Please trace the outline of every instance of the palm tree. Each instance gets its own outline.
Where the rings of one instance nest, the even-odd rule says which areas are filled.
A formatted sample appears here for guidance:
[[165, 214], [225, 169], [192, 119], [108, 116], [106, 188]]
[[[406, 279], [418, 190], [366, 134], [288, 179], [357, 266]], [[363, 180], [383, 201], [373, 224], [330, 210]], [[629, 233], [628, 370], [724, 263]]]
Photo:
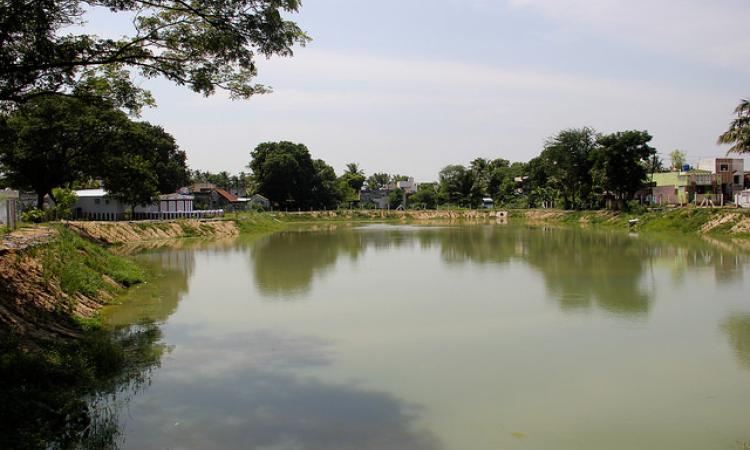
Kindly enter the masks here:
[[346, 169], [345, 173], [347, 173], [355, 175], [364, 175], [364, 170], [360, 169], [358, 164], [356, 163], [349, 163], [346, 165]]
[[740, 103], [735, 110], [737, 117], [731, 122], [729, 130], [722, 134], [718, 140], [718, 144], [733, 144], [728, 151], [728, 153], [750, 153], [750, 100], [746, 99], [742, 99]]

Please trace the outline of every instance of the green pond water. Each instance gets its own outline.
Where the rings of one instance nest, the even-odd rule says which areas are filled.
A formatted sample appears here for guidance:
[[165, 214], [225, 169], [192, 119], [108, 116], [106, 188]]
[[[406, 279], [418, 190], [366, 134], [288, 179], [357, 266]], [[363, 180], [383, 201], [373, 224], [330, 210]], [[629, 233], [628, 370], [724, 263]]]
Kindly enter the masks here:
[[180, 248], [153, 249], [137, 254], [159, 274], [155, 281], [130, 292], [122, 304], [105, 311], [105, 322], [122, 326], [150, 320], [159, 324], [167, 351], [144, 385], [117, 401], [121, 448], [373, 450], [630, 449], [750, 449], [750, 256], [725, 244], [678, 236], [651, 237], [583, 230], [531, 228], [513, 225], [429, 226], [364, 225], [307, 227], [260, 237], [213, 242], [179, 243]]

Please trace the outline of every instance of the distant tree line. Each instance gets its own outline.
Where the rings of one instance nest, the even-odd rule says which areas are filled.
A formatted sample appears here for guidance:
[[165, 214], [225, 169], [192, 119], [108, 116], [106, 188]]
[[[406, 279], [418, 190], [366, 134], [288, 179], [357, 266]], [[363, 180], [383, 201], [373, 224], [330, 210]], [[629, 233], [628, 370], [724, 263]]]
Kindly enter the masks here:
[[[496, 204], [520, 207], [540, 206], [546, 201], [567, 209], [603, 207], [608, 201], [618, 207], [623, 207], [642, 186], [652, 166], [656, 151], [649, 144], [651, 137], [646, 131], [628, 131], [609, 134], [598, 134], [589, 128], [563, 130], [547, 141], [541, 154], [527, 163], [517, 162], [513, 163], [501, 158], [490, 160], [482, 158], [473, 159], [469, 166], [451, 165], [441, 169], [437, 183], [423, 183], [408, 198], [408, 207], [435, 208], [441, 205], [476, 208], [483, 204], [483, 198], [491, 197]], [[391, 207], [399, 206], [403, 194], [392, 184], [406, 177], [376, 173], [367, 178], [357, 164], [349, 164], [343, 174], [337, 177], [333, 169], [321, 160], [313, 160], [305, 145], [288, 142], [262, 143], [252, 153], [250, 166], [254, 187], [279, 207], [306, 209], [334, 208], [341, 205], [348, 206], [356, 201], [363, 186], [372, 189], [394, 188], [389, 192]]]

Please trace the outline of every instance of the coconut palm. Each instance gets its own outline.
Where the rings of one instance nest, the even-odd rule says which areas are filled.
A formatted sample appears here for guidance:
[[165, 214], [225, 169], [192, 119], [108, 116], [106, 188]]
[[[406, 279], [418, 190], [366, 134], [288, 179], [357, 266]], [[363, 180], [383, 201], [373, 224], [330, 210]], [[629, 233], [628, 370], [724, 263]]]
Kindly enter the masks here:
[[750, 100], [744, 98], [735, 110], [737, 117], [731, 122], [729, 130], [722, 134], [718, 140], [718, 144], [732, 144], [727, 153], [750, 153]]
[[355, 175], [364, 175], [364, 170], [360, 169], [359, 164], [355, 163], [349, 163], [346, 165], [346, 169], [345, 173], [347, 173]]

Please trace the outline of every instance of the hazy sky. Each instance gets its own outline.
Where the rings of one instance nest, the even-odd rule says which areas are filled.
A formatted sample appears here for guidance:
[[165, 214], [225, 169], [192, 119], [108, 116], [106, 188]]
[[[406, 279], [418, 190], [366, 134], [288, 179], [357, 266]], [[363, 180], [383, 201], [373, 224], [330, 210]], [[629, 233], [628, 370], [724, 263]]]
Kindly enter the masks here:
[[[525, 161], [539, 154], [545, 139], [563, 128], [590, 126], [601, 132], [644, 128], [654, 136], [653, 144], [664, 156], [676, 147], [686, 151], [690, 159], [723, 155], [726, 150], [714, 144], [718, 135], [726, 129], [739, 98], [750, 96], [750, 37], [746, 34], [750, 16], [750, 3], [746, 0], [474, 0], [307, 0], [294, 18], [314, 39], [311, 45], [297, 50], [293, 58], [260, 61], [258, 82], [272, 86], [276, 92], [246, 101], [232, 101], [222, 94], [206, 98], [158, 79], [143, 83], [157, 98], [158, 107], [144, 112], [143, 119], [164, 126], [188, 153], [190, 167], [202, 170], [240, 172], [249, 161], [249, 152], [261, 141], [289, 140], [306, 144], [315, 158], [322, 158], [340, 172], [348, 162], [358, 162], [368, 174], [377, 171], [412, 175], [423, 181], [435, 179], [440, 168], [451, 163], [465, 164], [477, 156]], [[91, 29], [119, 30], [128, 22], [92, 16]]]

